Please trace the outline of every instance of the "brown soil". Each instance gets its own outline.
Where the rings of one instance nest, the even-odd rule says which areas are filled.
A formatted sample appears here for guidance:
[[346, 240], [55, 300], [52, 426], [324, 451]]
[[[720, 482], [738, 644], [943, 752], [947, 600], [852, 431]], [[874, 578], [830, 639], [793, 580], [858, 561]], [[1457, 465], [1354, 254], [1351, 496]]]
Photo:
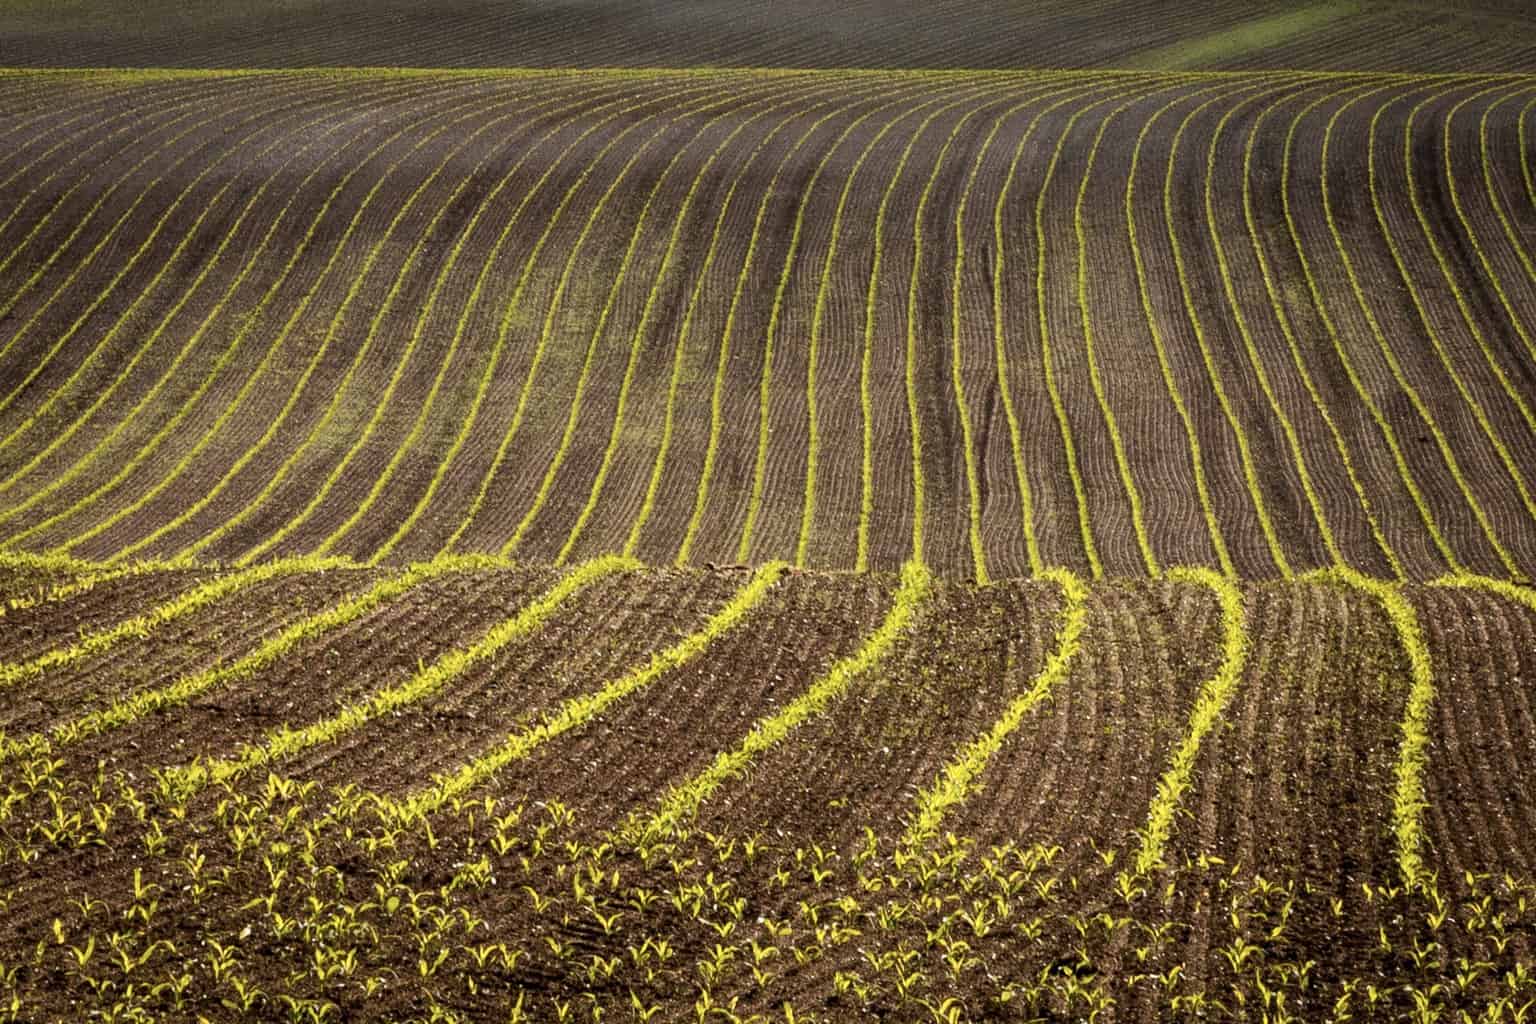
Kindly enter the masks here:
[[[1429, 632], [1438, 688], [1426, 779], [1427, 862], [1461, 898], [1432, 930], [1433, 900], [1401, 889], [1388, 825], [1407, 662], [1381, 609], [1353, 591], [1313, 582], [1246, 587], [1249, 668], [1199, 756], [1170, 837], [1167, 868], [1130, 897], [1118, 889], [1159, 776], [1220, 651], [1217, 603], [1202, 586], [1095, 583], [1081, 649], [1055, 695], [1026, 716], [943, 827], [952, 833], [917, 859], [896, 849], [912, 797], [1032, 679], [1055, 646], [1061, 592], [1041, 584], [940, 584], [884, 662], [704, 803], [697, 825], [662, 843], [632, 848], [608, 830], [696, 772], [851, 652], [880, 620], [894, 590], [888, 577], [788, 574], [744, 622], [688, 663], [530, 756], [423, 824], [382, 824], [346, 794], [361, 785], [397, 793], [486, 749], [538, 710], [594, 689], [699, 624], [746, 581], [742, 571], [624, 573], [593, 585], [533, 636], [448, 686], [418, 711], [357, 730], [335, 745], [204, 791], [182, 806], [156, 793], [155, 769], [225, 752], [280, 724], [299, 725], [412, 672], [414, 658], [461, 646], [550, 584], [548, 570], [482, 570], [434, 580], [222, 694], [64, 752], [52, 776], [29, 783], [32, 762], [0, 765], [4, 790], [0, 949], [43, 951], [6, 982], [34, 1020], [58, 1020], [95, 998], [72, 953], [110, 924], [138, 955], [158, 941], [200, 950], [235, 944], [237, 976], [270, 999], [322, 999], [353, 1017], [422, 1017], [432, 1004], [474, 1017], [503, 1013], [521, 992], [536, 1019], [555, 1016], [557, 1001], [588, 998], [618, 1013], [631, 994], [680, 1016], [700, 995], [699, 963], [736, 949], [707, 991], [742, 1010], [850, 1019], [920, 1010], [919, 998], [959, 997], [975, 1017], [1067, 1013], [1070, 980], [1112, 997], [1138, 1020], [1166, 1017], [1172, 997], [1259, 998], [1252, 970], [1269, 990], [1329, 999], [1384, 974], [1399, 980], [1382, 998], [1395, 1012], [1452, 975], [1456, 956], [1493, 966], [1441, 1000], [1455, 1010], [1482, 1007], [1536, 945], [1521, 776], [1532, 730], [1517, 693], [1531, 616], [1501, 600], [1449, 588], [1408, 588]], [[336, 581], [316, 576], [244, 597], [243, 615], [201, 622], [198, 634], [257, 635], [298, 600], [338, 599]], [[236, 1019], [222, 1001], [238, 993], [200, 952], [179, 1007], [167, 990], [135, 996], [162, 1019]], [[329, 986], [307, 967], [337, 948], [352, 948], [365, 985]], [[359, 915], [355, 933], [304, 932], [305, 909]], [[446, 974], [421, 975], [420, 927], [436, 928]], [[635, 961], [642, 939], [667, 942], [676, 967]], [[196, 649], [161, 632], [134, 650]], [[1246, 941], [1260, 950], [1239, 969], [1229, 959]], [[593, 958], [618, 958], [610, 974], [589, 975]], [[1308, 988], [1285, 973], [1310, 961]]]

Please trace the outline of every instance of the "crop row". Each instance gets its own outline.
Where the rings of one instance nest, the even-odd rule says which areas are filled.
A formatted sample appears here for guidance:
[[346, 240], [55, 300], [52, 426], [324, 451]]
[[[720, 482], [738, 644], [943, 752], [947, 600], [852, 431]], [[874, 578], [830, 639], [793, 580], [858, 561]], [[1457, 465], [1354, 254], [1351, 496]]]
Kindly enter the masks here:
[[[616, 552], [654, 564], [785, 560], [806, 568], [895, 569], [908, 560], [982, 581], [1060, 567], [1100, 577], [1197, 564], [1249, 579], [1334, 569], [1416, 581], [1464, 571], [1523, 581], [1536, 555], [1528, 370], [1536, 349], [1528, 81], [1471, 77], [1035, 73], [963, 75], [723, 72], [704, 74], [158, 76], [60, 75], [27, 87], [57, 92], [57, 116], [0, 122], [10, 144], [0, 170], [0, 546], [111, 563], [336, 555], [383, 565], [470, 551], [556, 563]], [[102, 111], [103, 81], [133, 100], [131, 114]]]
[[[1238, 585], [1207, 570], [1174, 570], [1161, 584], [1091, 583], [1060, 570], [1031, 583], [948, 584], [913, 564], [897, 579], [798, 573], [777, 562], [754, 572], [674, 573], [607, 556], [556, 574], [464, 558], [388, 572], [286, 564], [280, 591], [238, 569], [179, 581], [180, 592], [77, 639], [69, 613], [121, 581], [82, 582], [10, 613], [53, 634], [57, 647], [7, 665], [0, 716], [10, 730], [0, 757], [6, 992], [36, 999], [47, 985], [89, 986], [109, 956], [116, 1000], [132, 979], [139, 998], [172, 1013], [158, 943], [182, 949], [177, 914], [196, 905], [256, 931], [286, 968], [245, 983], [301, 996], [310, 968], [347, 949], [389, 959], [396, 911], [419, 929], [404, 967], [438, 995], [439, 950], [476, 983], [453, 1000], [606, 992], [591, 956], [644, 966], [611, 939], [640, 933], [678, 944], [693, 984], [728, 1005], [732, 990], [756, 1013], [869, 992], [974, 994], [976, 955], [1035, 965], [1012, 980], [1054, 977], [1034, 956], [1071, 949], [1108, 990], [1161, 1000], [1250, 998], [1244, 976], [1301, 998], [1367, 998], [1268, 972], [1323, 954], [1330, 984], [1377, 969], [1371, 956], [1421, 956], [1423, 979], [1449, 976], [1426, 942], [1473, 942], [1456, 998], [1481, 1007], [1526, 985], [1514, 971], [1529, 923], [1518, 908], [1531, 833], [1490, 827], [1533, 750], [1518, 721], [1536, 602], [1527, 589], [1483, 577], [1449, 576], [1432, 586], [1390, 584], [1335, 570], [1297, 581]], [[532, 907], [533, 917], [483, 934], [517, 936], [527, 963], [471, 967], [472, 917]], [[1253, 799], [1254, 770], [1283, 836], [1214, 828], [1208, 816]], [[163, 682], [157, 666], [207, 633], [246, 653]], [[339, 574], [342, 594], [319, 608], [293, 609], [280, 595]], [[1342, 837], [1360, 838], [1344, 884], [1311, 862]], [[387, 634], [403, 634], [404, 650], [446, 631], [432, 658], [398, 666]], [[612, 660], [579, 636], [617, 628], [636, 639]], [[227, 632], [265, 606], [285, 617], [257, 639]], [[1466, 720], [1473, 693], [1498, 694], [1503, 724]], [[679, 993], [638, 969], [630, 989], [667, 1006]], [[246, 1000], [219, 974], [178, 996]], [[241, 692], [285, 702], [277, 720], [246, 717]], [[449, 630], [464, 602], [503, 609], [466, 630]], [[1144, 947], [1131, 964], [1114, 953], [1123, 927]], [[470, 914], [462, 941], [432, 907]], [[360, 892], [334, 874], [344, 861], [367, 876]], [[1352, 939], [1307, 947], [1308, 928]], [[1462, 637], [1473, 627], [1505, 636], [1511, 645]], [[366, 652], [323, 671], [334, 649]], [[1410, 997], [1380, 985], [1370, 1004]], [[1290, 757], [1289, 773], [1248, 757]], [[75, 662], [90, 674], [83, 688], [64, 670]], [[283, 950], [293, 946], [309, 964], [296, 972]]]

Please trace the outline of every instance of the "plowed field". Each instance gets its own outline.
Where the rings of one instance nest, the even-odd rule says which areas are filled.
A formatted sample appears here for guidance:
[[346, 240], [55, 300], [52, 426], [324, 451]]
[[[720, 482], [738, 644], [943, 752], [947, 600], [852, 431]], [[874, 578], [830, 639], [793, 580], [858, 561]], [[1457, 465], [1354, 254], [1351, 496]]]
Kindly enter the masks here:
[[1335, 566], [1418, 581], [1461, 570], [1523, 581], [1536, 569], [1535, 241], [1528, 130], [1531, 84], [1526, 78], [1126, 73], [565, 72], [449, 75], [314, 74], [61, 74], [0, 80], [0, 108], [49, 110], [0, 120], [0, 545], [115, 564], [151, 557], [253, 564], [274, 556], [331, 555], [379, 565], [479, 552], [556, 565], [610, 551], [677, 565], [787, 560], [802, 568], [895, 570], [908, 559], [979, 582], [1063, 566], [1093, 576], [1155, 576], [1167, 565], [1200, 565], [1252, 580]]
[[1536, 1013], [1536, 12], [1516, 0], [1187, 3], [742, 0], [0, 0], [0, 1022], [1038, 1022], [1522, 1022]]
[[[719, 1006], [741, 1017], [1075, 1019], [1112, 1009], [1144, 1019], [1249, 1017], [1255, 1004], [1393, 1020], [1423, 1006], [1476, 1018], [1529, 1000], [1536, 914], [1529, 763], [1536, 751], [1528, 659], [1536, 606], [1528, 591], [1474, 576], [1392, 586], [1338, 570], [1291, 581], [1238, 585], [1208, 570], [1180, 570], [1157, 582], [1088, 582], [1069, 574], [979, 588], [909, 568], [902, 575], [646, 569], [611, 557], [555, 573], [478, 558], [395, 571], [278, 562], [267, 579], [234, 570], [145, 570], [107, 581], [57, 580], [8, 605], [0, 642], [4, 979], [21, 1019], [69, 1019], [72, 1006], [102, 997], [155, 1018], [330, 1019], [559, 1019], [562, 1012], [687, 1016]], [[13, 591], [33, 587], [20, 566], [5, 570]]]

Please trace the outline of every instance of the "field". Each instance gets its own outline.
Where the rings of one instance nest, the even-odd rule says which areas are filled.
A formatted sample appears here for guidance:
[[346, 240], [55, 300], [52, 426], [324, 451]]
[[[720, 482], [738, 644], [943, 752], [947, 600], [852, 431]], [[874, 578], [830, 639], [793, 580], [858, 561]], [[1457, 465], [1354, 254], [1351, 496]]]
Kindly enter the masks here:
[[549, 3], [506, 36], [504, 7], [368, 0], [369, 19], [303, 0], [266, 15], [219, 0], [206, 8], [0, 0], [0, 1021], [970, 1021], [1526, 1021], [1536, 1008], [1536, 83], [1536, 31], [1520, 5], [1264, 4], [1168, 14], [1165, 5], [853, 7]]
[[[103, 561], [199, 559], [250, 565], [269, 556], [332, 555], [383, 565], [470, 551], [554, 564], [615, 551], [655, 564], [755, 563], [779, 557], [803, 568], [895, 570], [908, 559], [979, 582], [1062, 566], [1094, 576], [1157, 575], [1165, 565], [1205, 565], [1242, 578], [1286, 577], [1323, 566], [1420, 581], [1460, 570], [1524, 581], [1536, 565], [1532, 391], [1536, 297], [1527, 132], [1533, 103], [1526, 79], [1303, 75], [748, 73], [348, 74], [22, 74], [4, 81], [0, 105], [47, 104], [47, 116], [16, 119], [0, 180], [10, 213], [0, 225], [0, 532], [5, 548]], [[141, 139], [123, 160], [92, 158]]]
[[482, 1020], [579, 1014], [822, 1018], [868, 1013], [927, 1018], [1076, 1019], [1109, 1012], [1154, 1018], [1318, 1012], [1336, 1019], [1396, 1019], [1422, 1010], [1499, 1020], [1532, 998], [1529, 953], [1536, 931], [1530, 780], [1536, 606], [1527, 590], [1476, 577], [1394, 586], [1344, 572], [1241, 586], [1209, 570], [1178, 570], [1157, 581], [1089, 582], [1066, 572], [979, 588], [909, 568], [900, 576], [803, 573], [773, 562], [757, 570], [653, 570], [609, 556], [561, 574], [477, 557], [397, 571], [274, 561], [255, 571], [145, 568], [82, 579], [65, 565], [13, 562], [3, 651], [6, 899], [5, 974], [28, 1020], [63, 1015], [77, 998], [158, 1015]]

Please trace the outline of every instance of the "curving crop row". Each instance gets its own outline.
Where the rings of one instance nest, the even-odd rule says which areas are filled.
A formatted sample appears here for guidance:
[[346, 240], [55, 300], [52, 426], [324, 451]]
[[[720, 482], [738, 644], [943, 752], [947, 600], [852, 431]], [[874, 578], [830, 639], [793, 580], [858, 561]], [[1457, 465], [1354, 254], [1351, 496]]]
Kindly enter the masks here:
[[636, 694], [664, 673], [700, 656], [717, 638], [738, 627], [788, 568], [784, 563], [772, 562], [757, 569], [746, 584], [699, 629], [654, 655], [643, 665], [583, 695], [571, 699], [540, 717], [536, 724], [516, 732], [490, 750], [401, 799], [375, 795], [371, 803], [386, 819], [403, 820], [424, 817], [494, 777], [504, 767], [526, 756], [541, 745], [587, 723], [615, 703]]
[[[1536, 424], [1523, 381], [1536, 341], [1521, 305], [1536, 279], [1500, 150], [1522, 132], [1530, 84], [1509, 78], [1258, 74], [696, 72], [378, 77], [358, 71], [335, 79], [283, 74], [233, 97], [230, 76], [202, 75], [143, 90], [147, 112], [124, 122], [94, 98], [40, 81], [69, 99], [56, 121], [8, 112], [0, 128], [18, 152], [0, 162], [15, 218], [4, 228], [9, 376], [0, 435], [0, 548], [98, 556], [123, 566], [145, 555], [260, 561], [278, 554], [341, 552], [377, 564], [482, 548], [562, 561], [608, 548], [672, 559], [762, 557], [775, 545], [800, 565], [863, 569], [906, 555], [982, 580], [1020, 566], [1158, 575], [1165, 561], [1208, 560], [1223, 573], [1289, 573], [1311, 559], [1414, 578], [1470, 568], [1526, 578], [1536, 506], [1521, 440]], [[91, 171], [72, 154], [133, 125], [149, 143], [186, 143], [154, 164], [138, 148]], [[1198, 201], [1176, 200], [1183, 176], [1198, 180]], [[908, 470], [888, 470], [881, 447], [901, 451]]]
[[[780, 118], [746, 156], [721, 198], [703, 259], [699, 263], [677, 331], [667, 389], [661, 436], [640, 507], [630, 527], [623, 550], [626, 555], [634, 555], [646, 526], [655, 510], [672, 445], [677, 422], [678, 399], [687, 348], [706, 283], [720, 251], [726, 220], [733, 200], [763, 151], [799, 115], [831, 102], [831, 97], [824, 97], [813, 103], [807, 103]], [[676, 221], [665, 259], [671, 259], [675, 254], [677, 232], [702, 176], [695, 183]], [[647, 297], [645, 310], [648, 314], [653, 308], [662, 277], [661, 272]]]
[[[279, 176], [308, 151], [306, 147], [293, 148], [289, 132], [303, 132], [345, 107], [349, 100], [339, 96], [324, 106], [303, 108], [308, 118], [295, 126], [280, 122], [270, 126], [278, 137], [248, 158], [258, 162], [279, 147], [288, 147], [288, 155], [276, 165], [246, 201], [233, 221], [225, 228], [214, 252], [205, 259], [195, 279], [186, 284], [152, 331], [148, 332], [108, 386], [100, 389], [91, 403], [19, 468], [12, 470], [0, 483], [0, 494], [4, 494], [61, 448], [126, 385], [140, 361], [145, 359], [220, 261], [247, 218]], [[107, 346], [160, 287], [168, 272], [179, 262], [205, 220], [239, 179], [232, 176], [211, 196], [201, 202], [202, 209], [157, 272], [126, 307], [71, 376], [52, 391], [40, 405], [30, 408], [27, 417], [0, 440], [0, 453], [9, 447], [23, 432], [38, 424], [51, 407], [81, 380], [86, 370], [107, 353]], [[66, 485], [145, 408], [178, 373], [195, 351], [204, 331], [193, 331], [148, 391], [86, 455], [17, 504], [0, 513], [0, 523], [23, 512]], [[201, 175], [179, 194], [171, 210], [188, 198]], [[241, 156], [237, 148], [230, 156]]]
[[[255, 369], [248, 373], [234, 394], [226, 399], [214, 421], [164, 474], [139, 496], [114, 508], [106, 518], [74, 534], [61, 548], [72, 550], [107, 532], [166, 493], [190, 470], [196, 460], [232, 422], [258, 389], [281, 365], [278, 359], [283, 340], [308, 308], [322, 279], [376, 197], [385, 180], [404, 161], [405, 153], [388, 163], [343, 230], [329, 259], [269, 345]], [[233, 352], [253, 329], [310, 250], [326, 215], [355, 178], [394, 143], [406, 137], [413, 128], [427, 123], [438, 112], [430, 106], [415, 120], [409, 120], [369, 149], [366, 154], [340, 175], [303, 232], [281, 269], [248, 313], [228, 351]], [[119, 546], [111, 558], [115, 561], [130, 559], [209, 505], [216, 495], [210, 492], [176, 517], [132, 542]], [[448, 110], [465, 109], [474, 101], [450, 102], [459, 99], [452, 90], [440, 91], [451, 99], [445, 106]], [[254, 454], [254, 446], [237, 460], [226, 478], [239, 470]], [[123, 480], [122, 472], [90, 497], [97, 497]], [[261, 436], [268, 439], [277, 432], [275, 420]], [[168, 428], [156, 435], [157, 444], [169, 438]], [[299, 390], [295, 389], [286, 407], [297, 401]], [[76, 509], [88, 506], [89, 497], [76, 504]], [[206, 393], [201, 387], [193, 402]], [[191, 409], [192, 401], [182, 407]]]
[[[617, 455], [624, 427], [627, 403], [642, 349], [642, 341], [656, 311], [662, 285], [677, 256], [678, 244], [684, 224], [706, 175], [737, 136], [757, 120], [786, 106], [804, 104], [805, 96], [797, 93], [737, 125], [712, 151], [690, 183], [673, 223], [661, 263], [646, 296], [639, 321], [633, 334], [608, 441], [587, 499], [556, 558], [557, 565], [568, 558], [594, 512]], [[631, 554], [654, 503], [675, 419], [675, 404], [687, 330], [686, 318], [674, 350], [662, 438], [639, 513], [626, 539], [625, 550]], [[707, 259], [699, 275], [700, 288], [712, 260]], [[721, 220], [729, 205], [729, 193], [721, 208]], [[813, 325], [811, 346], [814, 352], [816, 330]], [[809, 443], [815, 447], [814, 430]]]
[[876, 668], [919, 613], [931, 587], [931, 575], [915, 560], [903, 567], [901, 584], [880, 627], [868, 636], [857, 651], [833, 665], [826, 674], [780, 710], [760, 720], [740, 743], [730, 750], [721, 751], [707, 768], [685, 782], [679, 783], [662, 796], [656, 811], [632, 822], [625, 830], [633, 837], [663, 837], [687, 826], [703, 802], [729, 779], [740, 774], [761, 753], [783, 741], [795, 729], [814, 716], [819, 715], [861, 675]]
[[[233, 296], [262, 262], [303, 191], [342, 149], [317, 161], [291, 191], [282, 208], [270, 219], [267, 229], [207, 313], [189, 335], [186, 343], [158, 380], [112, 428], [98, 437], [95, 444], [40, 488], [5, 513], [5, 517], [22, 512], [54, 492], [63, 489], [107, 457], [113, 443], [129, 429], [154, 416], [158, 395], [172, 383], [177, 371], [228, 307]], [[201, 371], [196, 388], [147, 440], [140, 441], [108, 481], [95, 485], [81, 498], [11, 536], [6, 543], [19, 544], [62, 523], [111, 493], [159, 450], [196, 408], [238, 352], [260, 313], [277, 289], [275, 284], [207, 369]], [[237, 220], [191, 285], [150, 335], [150, 341], [159, 337], [219, 263], [235, 233]], [[79, 533], [68, 547], [75, 547], [109, 528], [118, 520], [111, 517], [95, 531]], [[334, 191], [312, 220], [310, 235], [336, 196]], [[212, 434], [211, 430], [188, 452], [183, 465], [196, 455]], [[268, 177], [251, 197], [253, 205], [276, 179]], [[341, 126], [365, 122], [373, 113], [366, 109]], [[301, 245], [277, 279], [284, 280], [302, 250]], [[133, 508], [120, 508], [118, 518], [125, 518]], [[22, 475], [19, 471], [6, 481], [7, 485]], [[83, 415], [70, 429], [86, 421]], [[242, 219], [251, 206], [242, 211]]]
[[[396, 270], [389, 289], [369, 323], [368, 331], [353, 363], [339, 384], [331, 405], [290, 458], [295, 466], [316, 437], [322, 436], [332, 417], [342, 408], [343, 399], [354, 370], [363, 363], [380, 334], [381, 325], [399, 300], [405, 280], [426, 250], [426, 242], [473, 180], [503, 153], [487, 146], [476, 163], [438, 205]], [[239, 558], [242, 564], [254, 560], [285, 540], [313, 516], [378, 429], [420, 345], [429, 301], [395, 362], [395, 366], [380, 397], [374, 402], [374, 411], [358, 435], [298, 513]], [[463, 137], [460, 152], [469, 149], [477, 139], [516, 118], [525, 118], [531, 112], [543, 113], [547, 103], [528, 109], [516, 109], [490, 119]], [[523, 165], [534, 149], [529, 146], [498, 182], [497, 192]], [[403, 206], [384, 235], [390, 237], [397, 222], [409, 212], [410, 202]], [[355, 289], [367, 275], [373, 252], [353, 280]], [[335, 316], [342, 319], [355, 292], [350, 292]], [[289, 464], [285, 464], [274, 477], [267, 493], [279, 483]], [[557, 121], [538, 141], [539, 143], [564, 125]], [[423, 181], [421, 189], [431, 188], [437, 173]], [[445, 277], [441, 271], [435, 281], [433, 298]], [[572, 109], [569, 105], [560, 112], [568, 115]], [[323, 541], [318, 550], [325, 551], [328, 545]], [[454, 350], [450, 347], [443, 366]], [[444, 271], [451, 269], [452, 262], [445, 264]]]
[[401, 595], [421, 582], [443, 574], [465, 571], [486, 565], [488, 560], [480, 556], [423, 563], [404, 571], [386, 576], [356, 596], [288, 626], [254, 650], [232, 662], [185, 675], [169, 683], [122, 697], [99, 709], [83, 712], [45, 731], [11, 739], [0, 737], [0, 760], [27, 755], [35, 756], [125, 726], [150, 714], [184, 704], [219, 687], [255, 675], [308, 640], [337, 629]]
[[[525, 534], [545, 505], [560, 469], [570, 452], [581, 415], [584, 395], [590, 381], [596, 354], [619, 294], [628, 276], [654, 204], [669, 176], [692, 144], [708, 130], [739, 111], [737, 96], [723, 102], [726, 109], [705, 121], [691, 136], [677, 144], [673, 155], [647, 193], [619, 266], [592, 327], [559, 444], [545, 471], [532, 501], [501, 550], [508, 555], [517, 550]], [[638, 146], [594, 208], [573, 245], [545, 320], [545, 335], [551, 331], [556, 311], [580, 252], [608, 199], [616, 194], [626, 175], [658, 136]], [[631, 383], [638, 347], [632, 343], [620, 394], [622, 404]], [[713, 100], [683, 111], [685, 115], [722, 105], [720, 100]]]
[[[1314, 408], [1325, 425], [1377, 546], [1398, 578], [1406, 577], [1406, 573], [1394, 549], [1385, 536], [1335, 418], [1307, 366], [1298, 343], [1291, 316], [1284, 307], [1271, 261], [1266, 252], [1255, 217], [1252, 186], [1254, 170], [1253, 152], [1263, 123], [1277, 108], [1280, 100], [1266, 106], [1253, 121], [1245, 140], [1242, 173], [1244, 222], [1250, 246], [1264, 284], [1270, 312], [1284, 337], [1291, 360]], [[1326, 522], [1293, 422], [1287, 418], [1282, 421], [1308, 499], [1321, 526]], [[1251, 334], [1240, 320], [1240, 325], [1251, 362], [1268, 397], [1274, 389], [1263, 369], [1262, 355], [1252, 343]], [[1206, 195], [1207, 220], [1212, 232], [1213, 244], [1218, 244], [1212, 211], [1212, 189], [1214, 170], [1208, 163]], [[1240, 315], [1223, 251], [1218, 248], [1224, 284], [1235, 315]], [[1331, 531], [1325, 527], [1325, 541], [1338, 564], [1346, 564]], [[1270, 397], [1272, 407], [1280, 415], [1278, 399]]]
[[604, 576], [640, 567], [638, 562], [617, 556], [603, 556], [576, 567], [535, 600], [467, 646], [447, 652], [404, 681], [378, 691], [310, 725], [297, 729], [281, 726], [265, 735], [262, 740], [224, 757], [199, 761], [167, 773], [177, 794], [184, 799], [208, 785], [222, 783], [305, 750], [331, 742], [369, 722], [401, 711], [430, 697], [475, 664], [484, 662], [512, 643], [533, 634], [568, 601]]
[[[522, 383], [513, 417], [470, 504], [459, 525], [438, 552], [443, 553], [453, 549], [464, 532], [478, 517], [491, 487], [520, 429], [539, 369], [551, 342], [555, 319], [564, 291], [568, 287], [578, 254], [603, 208], [613, 196], [619, 184], [633, 168], [640, 154], [638, 150], [620, 169], [588, 215], [563, 264], [553, 297], [545, 313], [528, 371]], [[540, 250], [547, 241], [556, 222], [604, 156], [633, 131], [663, 114], [657, 110], [614, 135], [584, 168], [562, 198], [529, 258], [502, 321], [497, 343], [511, 327], [512, 317]], [[681, 94], [699, 93], [703, 90], [693, 89]], [[502, 550], [511, 550], [508, 543]]]

